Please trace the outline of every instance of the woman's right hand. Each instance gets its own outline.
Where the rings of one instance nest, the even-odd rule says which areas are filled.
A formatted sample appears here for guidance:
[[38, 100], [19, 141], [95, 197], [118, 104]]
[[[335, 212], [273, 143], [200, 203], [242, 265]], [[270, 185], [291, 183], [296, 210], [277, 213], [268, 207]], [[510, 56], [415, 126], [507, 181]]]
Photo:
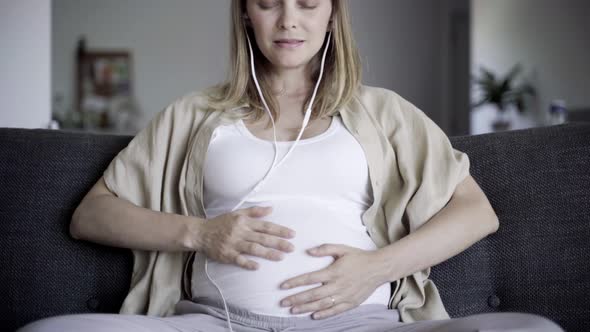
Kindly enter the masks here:
[[258, 263], [245, 257], [244, 254], [260, 257], [275, 261], [283, 259], [284, 254], [294, 250], [294, 246], [284, 238], [293, 238], [295, 233], [292, 229], [270, 222], [257, 219], [267, 215], [272, 211], [272, 207], [263, 207], [256, 206], [242, 209], [220, 215], [199, 224], [196, 247], [205, 253], [207, 257], [219, 262], [233, 264], [249, 270], [254, 270], [258, 269]]

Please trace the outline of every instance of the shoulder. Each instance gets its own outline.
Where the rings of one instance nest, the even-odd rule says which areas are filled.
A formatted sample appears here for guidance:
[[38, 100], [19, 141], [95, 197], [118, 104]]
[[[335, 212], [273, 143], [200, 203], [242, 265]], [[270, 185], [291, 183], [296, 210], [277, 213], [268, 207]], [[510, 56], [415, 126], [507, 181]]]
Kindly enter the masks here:
[[370, 115], [378, 123], [386, 129], [393, 130], [400, 125], [415, 122], [426, 115], [412, 103], [396, 92], [385, 88], [361, 85], [358, 90], [356, 98], [362, 109]]
[[183, 113], [190, 112], [205, 112], [209, 110], [210, 99], [217, 91], [213, 88], [207, 88], [207, 89], [189, 92], [179, 96], [170, 103], [167, 108], [173, 109], [177, 112]]
[[211, 99], [219, 90], [215, 87], [211, 87], [204, 89], [185, 93], [176, 98], [160, 111], [157, 116], [160, 118], [168, 118], [168, 119], [181, 121], [194, 120], [204, 117], [211, 109], [209, 105]]
[[208, 89], [205, 90], [188, 92], [175, 98], [159, 111], [152, 115], [148, 122], [138, 134], [150, 136], [155, 135], [167, 135], [172, 132], [176, 135], [186, 136], [193, 132], [195, 128], [199, 127], [200, 123], [206, 119], [210, 109], [209, 104], [209, 99], [212, 92]]

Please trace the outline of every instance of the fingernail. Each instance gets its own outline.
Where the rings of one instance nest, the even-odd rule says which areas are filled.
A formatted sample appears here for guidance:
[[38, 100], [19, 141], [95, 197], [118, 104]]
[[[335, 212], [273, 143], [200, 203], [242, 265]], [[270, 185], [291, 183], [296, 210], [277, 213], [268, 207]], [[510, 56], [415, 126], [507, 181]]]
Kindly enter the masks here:
[[[289, 288], [289, 285], [285, 283], [286, 284], [282, 284], [280, 287], [281, 289], [285, 289]], [[289, 302], [285, 302], [283, 303], [287, 303]]]
[[290, 302], [288, 300], [284, 300], [281, 302], [281, 306], [285, 307], [290, 306]]

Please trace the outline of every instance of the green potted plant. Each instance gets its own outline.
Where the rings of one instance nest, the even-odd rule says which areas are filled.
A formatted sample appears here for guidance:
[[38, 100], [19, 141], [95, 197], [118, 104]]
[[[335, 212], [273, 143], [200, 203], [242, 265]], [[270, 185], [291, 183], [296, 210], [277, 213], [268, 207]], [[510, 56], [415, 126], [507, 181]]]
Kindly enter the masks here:
[[528, 83], [515, 84], [515, 80], [522, 70], [520, 64], [516, 64], [505, 77], [501, 78], [497, 77], [497, 75], [483, 67], [480, 68], [480, 77], [471, 77], [474, 83], [482, 92], [480, 99], [471, 107], [474, 109], [486, 104], [493, 104], [496, 108], [497, 112], [497, 116], [492, 125], [494, 131], [506, 130], [510, 128], [511, 124], [506, 115], [508, 107], [515, 106], [519, 113], [523, 113], [526, 109], [525, 100], [525, 95], [536, 96], [536, 91], [533, 86]]

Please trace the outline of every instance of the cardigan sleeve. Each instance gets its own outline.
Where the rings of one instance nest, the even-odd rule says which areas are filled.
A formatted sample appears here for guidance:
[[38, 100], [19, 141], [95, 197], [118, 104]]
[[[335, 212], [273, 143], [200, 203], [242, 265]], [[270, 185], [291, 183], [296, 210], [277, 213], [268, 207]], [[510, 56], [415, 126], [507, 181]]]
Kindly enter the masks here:
[[169, 139], [172, 129], [172, 114], [174, 105], [170, 105], [156, 114], [156, 116], [150, 120], [149, 124], [136, 135], [123, 150], [121, 150], [104, 171], [103, 176], [107, 187], [117, 196], [139, 206], [157, 211], [161, 211], [161, 198], [159, 194], [162, 190], [162, 182], [164, 177], [166, 162], [169, 156]]
[[[149, 124], [136, 135], [123, 150], [121, 150], [104, 171], [103, 176], [107, 187], [117, 196], [138, 206], [156, 211], [179, 214], [183, 214], [180, 186], [183, 166], [185, 162], [194, 124], [202, 113], [189, 96], [174, 102], [156, 114]], [[182, 267], [186, 253], [134, 250], [134, 263], [129, 292], [120, 310], [121, 314], [143, 314], [165, 316], [173, 314], [173, 304], [181, 298], [182, 276]]]
[[402, 222], [410, 234], [430, 219], [449, 202], [458, 184], [469, 175], [470, 162], [467, 154], [456, 149], [452, 146], [448, 137], [425, 113], [409, 102], [399, 96], [398, 101], [399, 109], [399, 124], [396, 136], [398, 165], [404, 183], [405, 191], [410, 195], [402, 218]]
[[[167, 161], [171, 156], [171, 135], [173, 131], [173, 119], [174, 105], [170, 105], [156, 114], [150, 121], [129, 143], [124, 149], [119, 152], [104, 171], [103, 176], [107, 187], [119, 198], [126, 200], [137, 206], [157, 211], [164, 211], [162, 197], [167, 170]], [[121, 313], [131, 313], [146, 314], [151, 303], [147, 290], [152, 287], [150, 280], [153, 273], [156, 259], [160, 256], [158, 252], [152, 252], [133, 249], [134, 263], [129, 293], [121, 309]], [[125, 308], [133, 308], [129, 312]]]

